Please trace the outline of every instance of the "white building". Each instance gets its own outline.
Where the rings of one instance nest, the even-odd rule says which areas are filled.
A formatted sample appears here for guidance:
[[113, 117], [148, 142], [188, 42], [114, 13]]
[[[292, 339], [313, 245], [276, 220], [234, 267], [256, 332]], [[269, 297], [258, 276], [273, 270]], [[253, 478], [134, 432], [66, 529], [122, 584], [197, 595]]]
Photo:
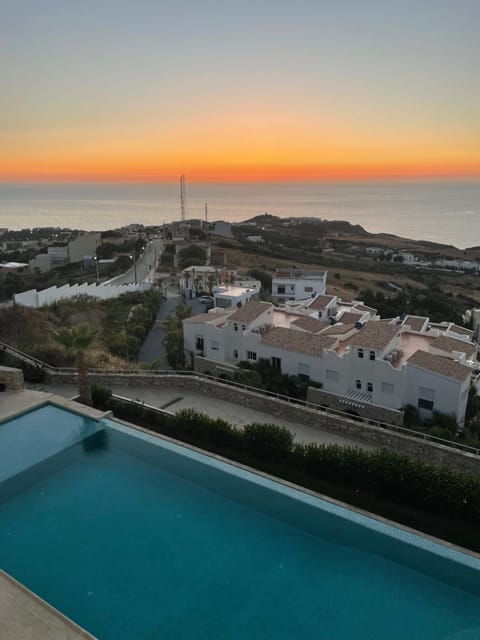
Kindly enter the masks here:
[[216, 287], [213, 291], [214, 305], [215, 307], [220, 308], [241, 307], [251, 300], [258, 298], [260, 293], [261, 283], [259, 281], [251, 283], [248, 287], [235, 285], [229, 286]]
[[376, 311], [357, 302], [347, 303], [336, 300], [337, 315], [328, 315], [328, 309], [333, 310], [332, 302], [327, 300], [321, 311], [327, 315], [319, 317], [317, 308], [308, 314], [308, 307], [278, 308], [267, 302], [250, 302], [239, 309], [216, 309], [184, 321], [184, 340], [186, 352], [191, 356], [200, 356], [210, 361], [201, 364], [218, 370], [218, 365], [231, 372], [242, 361], [254, 362], [266, 358], [283, 373], [322, 383], [322, 390], [333, 397], [354, 406], [361, 405], [381, 409], [401, 410], [407, 404], [415, 405], [426, 418], [434, 410], [453, 415], [461, 425], [464, 420], [468, 393], [476, 361], [477, 347], [468, 334], [461, 335], [452, 323], [431, 326], [427, 318], [408, 316], [404, 319], [379, 320]]
[[280, 301], [295, 300], [299, 300], [325, 294], [326, 284], [327, 272], [309, 271], [293, 269], [278, 269], [272, 280], [272, 296]]

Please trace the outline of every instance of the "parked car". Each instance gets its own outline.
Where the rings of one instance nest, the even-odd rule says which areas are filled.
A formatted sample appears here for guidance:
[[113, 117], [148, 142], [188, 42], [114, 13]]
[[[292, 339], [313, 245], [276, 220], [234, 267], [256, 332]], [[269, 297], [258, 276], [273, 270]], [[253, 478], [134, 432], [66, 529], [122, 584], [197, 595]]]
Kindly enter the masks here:
[[213, 304], [214, 302], [214, 298], [211, 296], [206, 295], [202, 295], [199, 299], [199, 302], [202, 304]]

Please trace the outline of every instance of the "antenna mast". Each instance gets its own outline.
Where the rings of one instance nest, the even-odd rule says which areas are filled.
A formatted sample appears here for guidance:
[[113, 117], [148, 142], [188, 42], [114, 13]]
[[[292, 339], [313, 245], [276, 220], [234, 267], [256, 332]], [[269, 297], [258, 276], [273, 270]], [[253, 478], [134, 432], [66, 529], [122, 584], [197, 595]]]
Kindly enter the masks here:
[[205, 205], [205, 222], [208, 222], [208, 206], [206, 202]]
[[183, 174], [180, 178], [180, 189], [181, 211], [181, 220], [185, 222], [185, 200], [186, 196], [185, 189], [185, 177]]

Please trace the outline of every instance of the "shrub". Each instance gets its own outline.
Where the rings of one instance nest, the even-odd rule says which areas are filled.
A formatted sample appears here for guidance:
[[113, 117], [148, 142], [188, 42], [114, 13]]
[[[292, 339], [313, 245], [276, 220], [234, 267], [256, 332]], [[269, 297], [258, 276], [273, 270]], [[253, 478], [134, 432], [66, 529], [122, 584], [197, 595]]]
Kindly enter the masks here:
[[283, 459], [292, 452], [294, 437], [290, 431], [285, 428], [272, 424], [267, 424], [253, 423], [245, 426], [243, 433], [243, 437], [245, 448], [252, 453], [268, 459], [278, 460]]
[[91, 389], [91, 393], [93, 406], [97, 407], [105, 411], [110, 408], [112, 397], [112, 391], [102, 386], [92, 385]]

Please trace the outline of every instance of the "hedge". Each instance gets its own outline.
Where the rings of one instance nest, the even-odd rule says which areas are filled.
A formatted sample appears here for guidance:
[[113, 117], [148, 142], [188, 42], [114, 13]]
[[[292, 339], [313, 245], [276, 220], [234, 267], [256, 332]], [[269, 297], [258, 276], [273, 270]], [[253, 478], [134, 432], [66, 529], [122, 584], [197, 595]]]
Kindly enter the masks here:
[[138, 424], [156, 432], [168, 435], [247, 464], [257, 463], [261, 469], [279, 463], [286, 476], [292, 476], [287, 471], [297, 471], [296, 475], [307, 479], [306, 486], [315, 486], [310, 480], [321, 479], [333, 484], [355, 491], [366, 491], [384, 501], [413, 508], [443, 517], [456, 518], [469, 523], [480, 523], [480, 478], [472, 474], [436, 466], [383, 450], [368, 451], [360, 448], [327, 444], [295, 444], [291, 432], [275, 425], [254, 423], [238, 429], [222, 419], [215, 419], [190, 409], [180, 411], [173, 415], [165, 414], [132, 401], [121, 401], [112, 397], [110, 392], [95, 387], [92, 392], [94, 406], [104, 409], [111, 409], [116, 417]]

